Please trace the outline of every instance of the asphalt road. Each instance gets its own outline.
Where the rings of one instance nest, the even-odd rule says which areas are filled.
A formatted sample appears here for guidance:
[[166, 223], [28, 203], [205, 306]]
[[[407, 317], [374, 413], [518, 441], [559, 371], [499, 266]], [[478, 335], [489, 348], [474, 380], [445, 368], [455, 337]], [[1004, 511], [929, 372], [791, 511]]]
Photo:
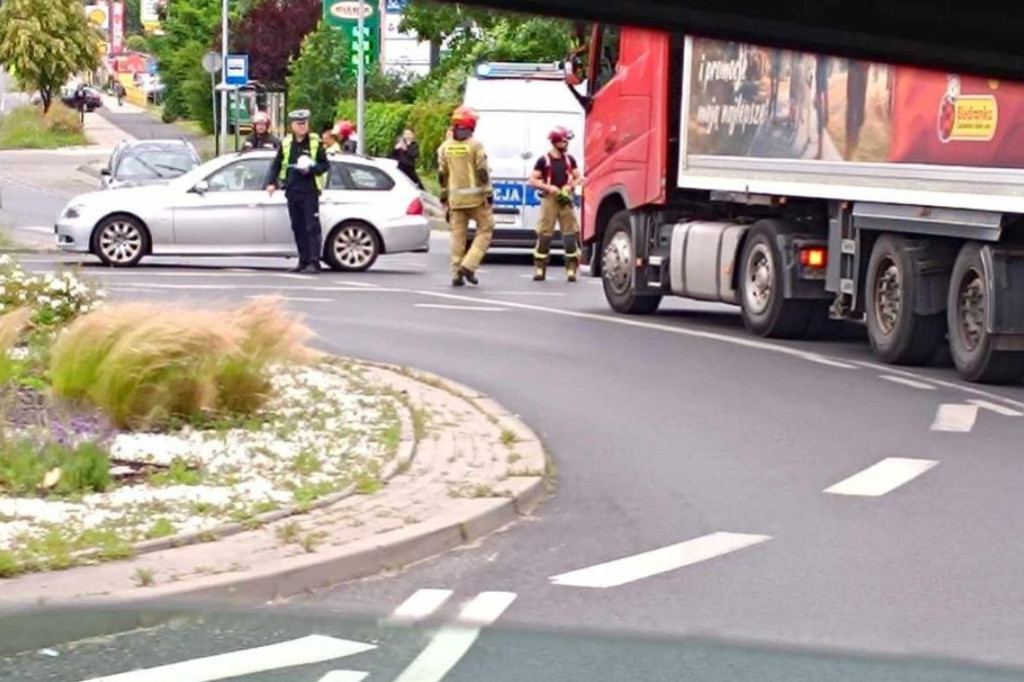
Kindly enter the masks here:
[[[424, 588], [451, 591], [441, 615], [487, 592], [515, 595], [497, 619], [497, 627], [550, 628], [569, 634], [582, 630], [664, 637], [708, 635], [722, 640], [869, 656], [920, 655], [1024, 667], [1023, 515], [1018, 510], [1024, 472], [1019, 462], [1024, 424], [1024, 387], [990, 389], [963, 384], [949, 367], [905, 371], [875, 365], [858, 329], [850, 327], [837, 339], [793, 344], [762, 342], [747, 335], [729, 307], [670, 300], [661, 313], [644, 319], [610, 315], [596, 279], [567, 284], [556, 270], [545, 284], [532, 283], [527, 259], [500, 254], [488, 259], [479, 288], [451, 289], [447, 281], [444, 237], [438, 237], [430, 254], [383, 257], [371, 272], [358, 275], [288, 275], [285, 263], [265, 260], [153, 261], [134, 271], [107, 271], [88, 264], [82, 271], [108, 283], [115, 297], [217, 303], [276, 292], [308, 316], [326, 350], [430, 370], [483, 390], [525, 418], [541, 435], [558, 469], [558, 492], [534, 516], [476, 545], [388, 575], [339, 587], [295, 602], [301, 608], [386, 616]], [[448, 679], [480, 679], [506, 666], [516, 666], [516, 679], [546, 678], [529, 656], [560, 653], [547, 637], [526, 638], [531, 648], [508, 644], [487, 648], [488, 664], [474, 646]], [[171, 627], [154, 631], [169, 661], [210, 653]], [[130, 637], [119, 641], [120, 671], [149, 665], [153, 646]], [[592, 669], [590, 679], [680, 679], [672, 660], [653, 656], [664, 674], [619, 675], [610, 663]], [[15, 679], [85, 680], [75, 646], [47, 676]], [[210, 636], [220, 652], [251, 646], [245, 636]], [[571, 572], [667, 547], [662, 552], [580, 574]], [[857, 679], [930, 679], [876, 672]], [[49, 270], [54, 259], [34, 256], [28, 266]], [[374, 669], [370, 680], [395, 678], [389, 667]], [[298, 627], [286, 635], [331, 634]]]

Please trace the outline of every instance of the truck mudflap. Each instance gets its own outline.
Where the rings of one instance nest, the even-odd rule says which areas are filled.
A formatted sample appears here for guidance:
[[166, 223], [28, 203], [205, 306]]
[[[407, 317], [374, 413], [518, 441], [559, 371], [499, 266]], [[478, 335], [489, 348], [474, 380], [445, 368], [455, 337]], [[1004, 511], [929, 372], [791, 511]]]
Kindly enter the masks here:
[[996, 343], [998, 348], [1008, 350], [1024, 350], [1024, 247], [1002, 247], [984, 244], [981, 248], [981, 255], [984, 266], [987, 291], [997, 294], [991, 296], [987, 311], [986, 327], [988, 332], [998, 337]]
[[631, 211], [629, 217], [635, 262], [634, 285], [637, 295], [659, 295], [667, 293], [667, 280], [662, 274], [666, 272], [667, 258], [657, 246], [659, 218], [658, 214], [641, 211]]

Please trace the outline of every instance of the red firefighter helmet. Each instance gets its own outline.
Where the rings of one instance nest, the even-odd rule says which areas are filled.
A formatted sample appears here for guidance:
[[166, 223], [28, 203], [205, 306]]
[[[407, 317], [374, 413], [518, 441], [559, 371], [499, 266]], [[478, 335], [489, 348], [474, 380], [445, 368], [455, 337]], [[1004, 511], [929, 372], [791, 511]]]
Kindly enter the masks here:
[[470, 107], [464, 105], [456, 108], [453, 112], [451, 118], [451, 122], [454, 127], [466, 128], [470, 130], [475, 130], [476, 125], [479, 118], [478, 114]]
[[335, 126], [333, 130], [334, 134], [343, 138], [348, 138], [356, 132], [356, 127], [350, 120], [340, 120]]
[[552, 144], [557, 144], [561, 142], [567, 142], [573, 139], [574, 135], [572, 131], [567, 128], [559, 126], [552, 129], [549, 133], [548, 138]]

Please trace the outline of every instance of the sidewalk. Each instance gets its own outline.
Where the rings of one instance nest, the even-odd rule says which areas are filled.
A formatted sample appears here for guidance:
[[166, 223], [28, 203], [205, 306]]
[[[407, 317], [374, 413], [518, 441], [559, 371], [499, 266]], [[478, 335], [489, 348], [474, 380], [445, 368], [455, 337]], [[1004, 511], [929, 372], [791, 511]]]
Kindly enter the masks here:
[[[227, 599], [234, 602], [261, 603], [398, 568], [477, 540], [525, 515], [545, 495], [546, 460], [542, 445], [530, 429], [501, 406], [477, 392], [438, 377], [389, 366], [361, 364], [366, 377], [396, 396], [405, 396], [399, 453], [382, 489], [368, 494], [342, 493], [342, 499], [306, 513], [275, 512], [255, 525], [237, 523], [201, 538], [172, 537], [136, 545], [136, 558], [0, 580], [0, 607], [36, 607], [47, 604], [66, 605], [85, 602], [163, 599]], [[317, 539], [316, 543], [297, 542], [308, 535]]]

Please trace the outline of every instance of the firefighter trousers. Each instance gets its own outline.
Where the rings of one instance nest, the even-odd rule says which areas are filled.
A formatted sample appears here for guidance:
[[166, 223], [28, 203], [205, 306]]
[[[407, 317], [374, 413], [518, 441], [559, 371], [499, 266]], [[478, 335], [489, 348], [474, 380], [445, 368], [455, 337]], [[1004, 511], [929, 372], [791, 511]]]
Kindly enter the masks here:
[[[493, 237], [494, 225], [492, 206], [485, 204], [476, 207], [463, 209], [452, 208], [450, 212], [451, 240], [451, 265], [453, 275], [457, 274], [462, 267], [474, 273], [478, 268], [484, 257]], [[474, 239], [467, 252], [468, 223], [472, 219], [476, 225], [476, 233]]]
[[580, 227], [573, 204], [562, 205], [557, 202], [557, 195], [550, 193], [541, 198], [541, 215], [537, 228], [538, 237], [534, 253], [535, 261], [546, 263], [549, 258], [550, 247], [554, 233], [556, 222], [561, 232], [567, 259], [579, 259], [578, 243]]

